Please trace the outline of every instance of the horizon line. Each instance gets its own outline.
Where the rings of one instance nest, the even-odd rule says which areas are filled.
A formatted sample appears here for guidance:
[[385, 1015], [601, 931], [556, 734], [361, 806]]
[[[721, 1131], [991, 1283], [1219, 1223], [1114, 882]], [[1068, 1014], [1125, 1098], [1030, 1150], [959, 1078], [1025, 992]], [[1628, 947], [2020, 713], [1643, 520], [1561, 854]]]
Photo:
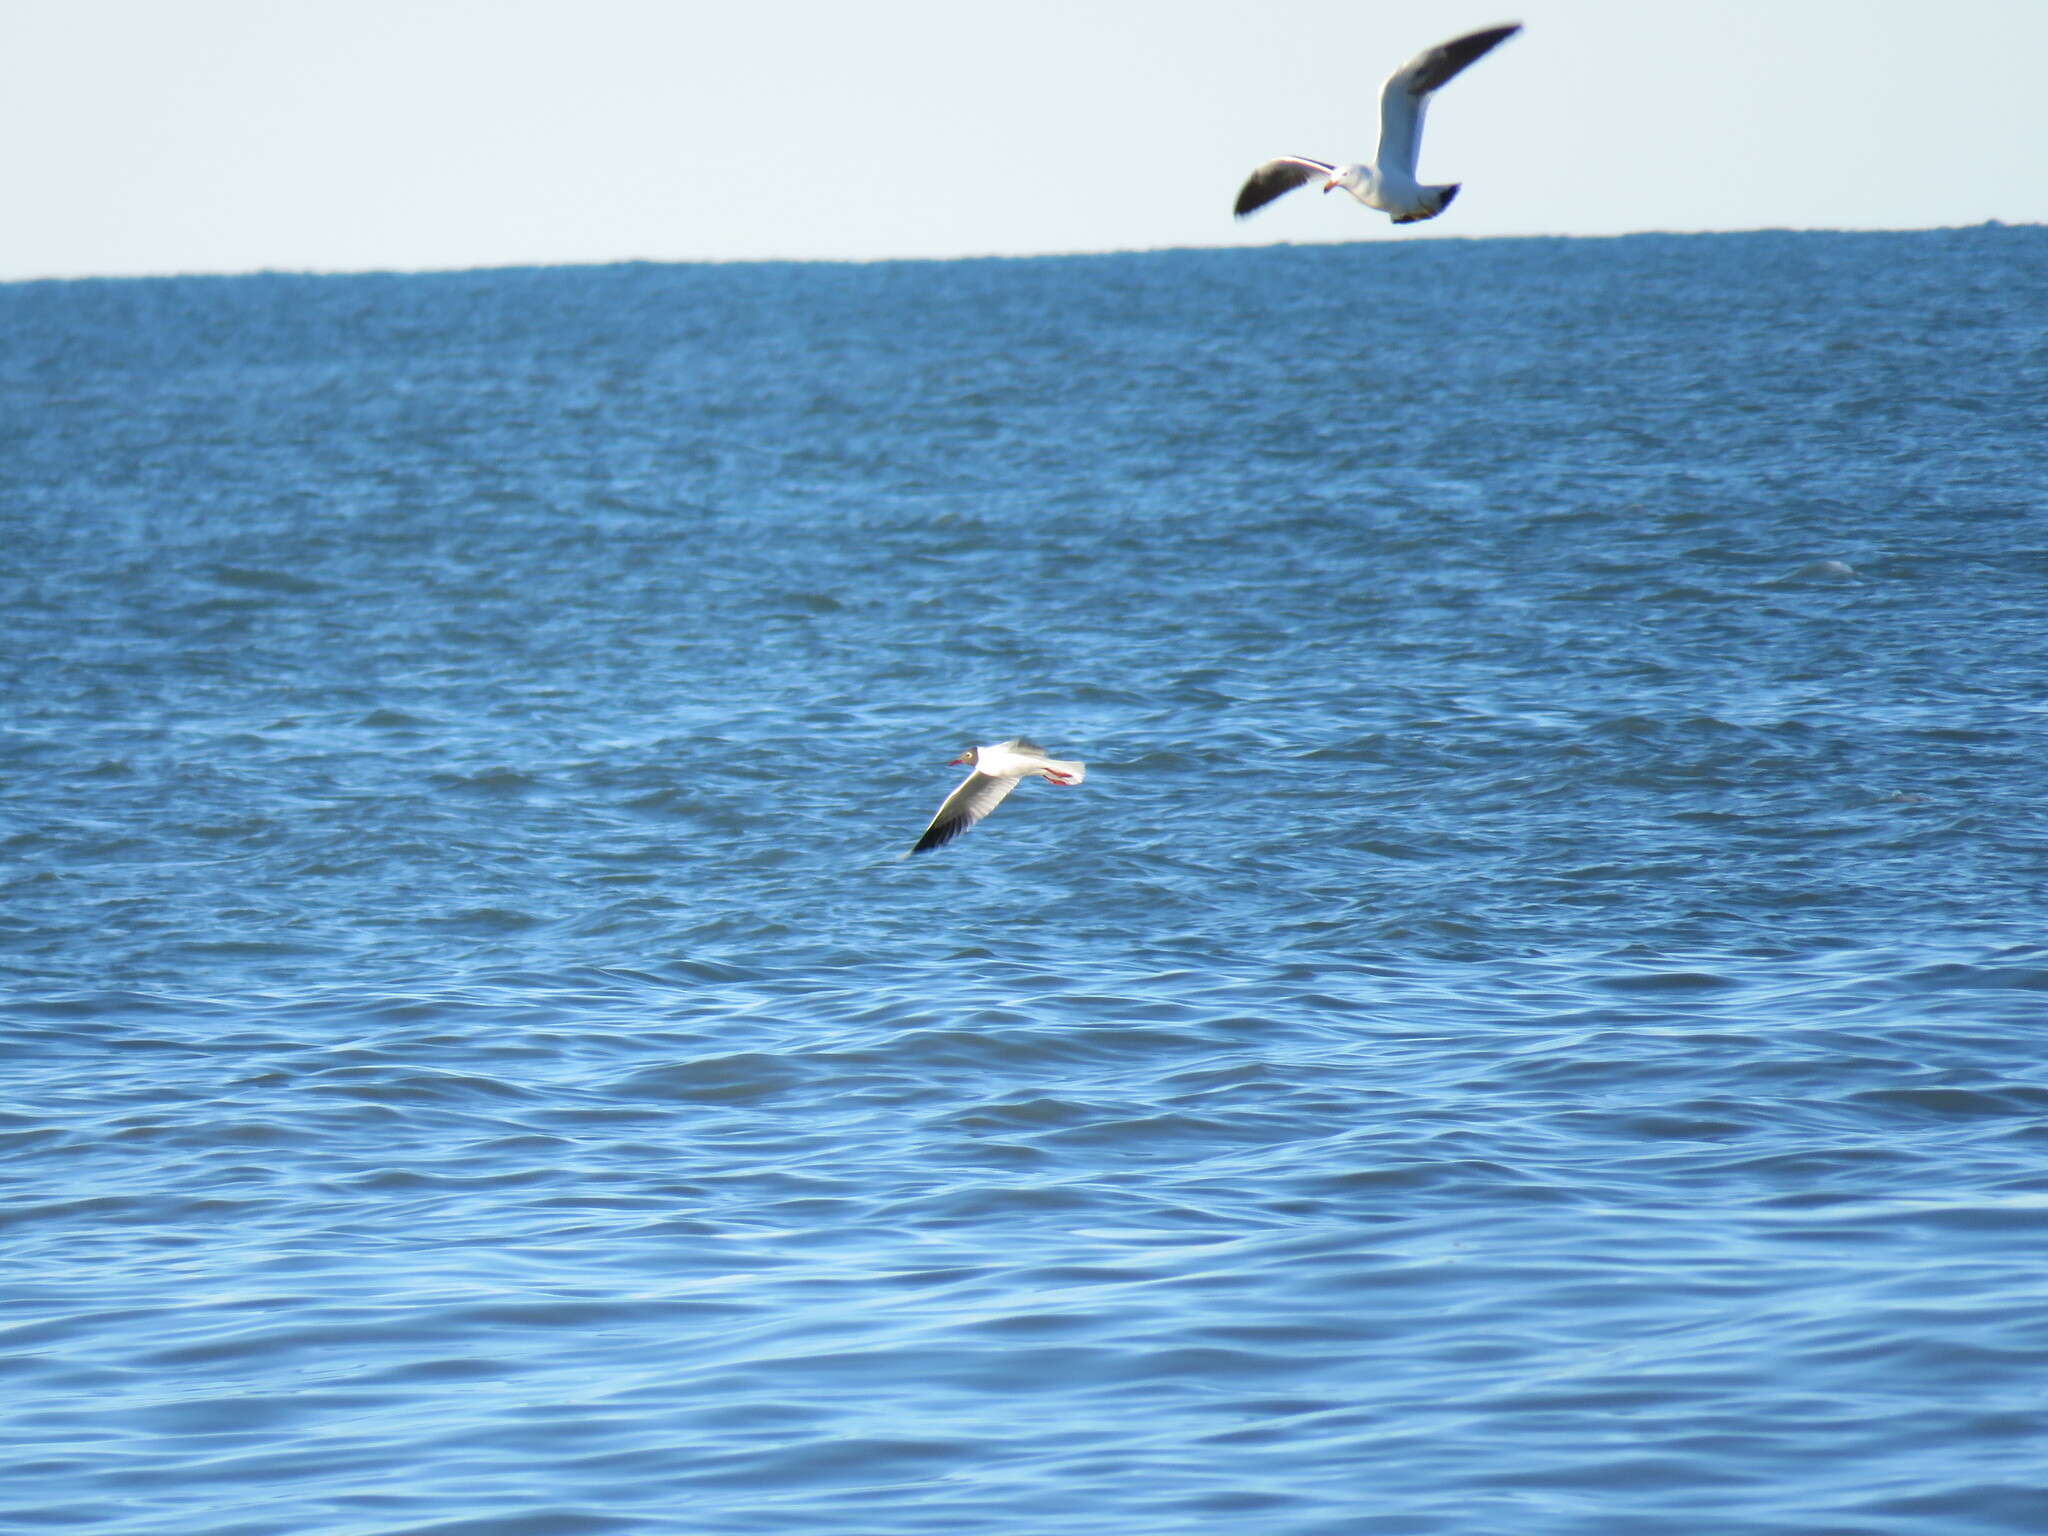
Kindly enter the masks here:
[[909, 254], [858, 256], [613, 257], [556, 261], [490, 261], [466, 264], [368, 267], [262, 266], [131, 272], [49, 273], [0, 277], [0, 288], [50, 283], [139, 282], [256, 277], [310, 277], [427, 276], [519, 271], [594, 269], [634, 266], [863, 266], [973, 262], [1104, 259], [1130, 256], [1368, 247], [1398, 248], [1420, 244], [1609, 241], [1648, 238], [1736, 238], [1760, 235], [1903, 235], [1994, 229], [2048, 229], [2048, 223], [2008, 221], [1993, 217], [1971, 223], [1921, 226], [1764, 226], [1740, 229], [1651, 229], [1598, 233], [1522, 233], [1475, 235], [1444, 232], [1390, 238], [1279, 240], [1261, 244], [1131, 246], [1024, 252], [970, 252], [947, 255]]

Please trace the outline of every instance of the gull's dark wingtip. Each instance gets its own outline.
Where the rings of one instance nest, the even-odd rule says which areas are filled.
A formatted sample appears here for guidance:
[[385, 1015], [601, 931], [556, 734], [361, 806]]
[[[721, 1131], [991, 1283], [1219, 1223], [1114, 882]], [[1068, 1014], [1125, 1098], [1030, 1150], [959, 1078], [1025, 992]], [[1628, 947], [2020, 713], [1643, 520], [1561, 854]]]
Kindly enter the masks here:
[[1523, 24], [1515, 22], [1470, 33], [1443, 44], [1421, 56], [1414, 88], [1424, 93], [1436, 90], [1478, 59], [1523, 29]]
[[1329, 175], [1334, 168], [1303, 157], [1287, 157], [1265, 162], [1253, 171], [1241, 188], [1233, 208], [1234, 217], [1241, 219], [1318, 175]]
[[1443, 46], [1454, 53], [1461, 68], [1523, 30], [1523, 23], [1515, 22], [1473, 32]]
[[1286, 187], [1276, 185], [1256, 171], [1240, 189], [1233, 206], [1233, 217], [1242, 220], [1275, 199]]
[[973, 821], [963, 817], [957, 817], [948, 821], [933, 823], [907, 853], [906, 857], [940, 847], [962, 835], [974, 825]]

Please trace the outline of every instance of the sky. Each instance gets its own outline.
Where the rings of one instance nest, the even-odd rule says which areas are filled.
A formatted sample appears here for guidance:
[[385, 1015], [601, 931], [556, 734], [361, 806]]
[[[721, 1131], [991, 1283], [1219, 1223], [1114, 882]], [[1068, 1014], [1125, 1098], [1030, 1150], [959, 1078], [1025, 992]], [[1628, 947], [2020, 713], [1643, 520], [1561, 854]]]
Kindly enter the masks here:
[[[1322, 241], [1781, 228], [1904, 228], [2048, 221], [2048, 0], [1259, 0], [233, 0], [15, 0], [0, 15], [0, 278], [209, 272], [406, 270], [607, 261], [944, 257]], [[1424, 181], [1462, 181], [1460, 200], [1439, 221], [1400, 229], [1345, 198], [1298, 191], [1240, 225], [1228, 209], [1247, 171], [1278, 153], [1361, 160], [1375, 149], [1378, 82], [1417, 51], [1477, 27], [1520, 19], [1527, 29], [1447, 86], [1433, 103], [1420, 157]]]

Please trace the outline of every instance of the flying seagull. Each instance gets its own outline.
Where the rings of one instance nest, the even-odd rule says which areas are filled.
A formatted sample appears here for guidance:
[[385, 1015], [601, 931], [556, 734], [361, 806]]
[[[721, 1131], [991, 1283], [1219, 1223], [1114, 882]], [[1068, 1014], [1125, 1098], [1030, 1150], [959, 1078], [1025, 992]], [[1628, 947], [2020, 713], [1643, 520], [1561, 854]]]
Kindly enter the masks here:
[[1518, 22], [1471, 33], [1424, 52], [1387, 78], [1381, 89], [1381, 135], [1374, 163], [1336, 166], [1312, 158], [1292, 156], [1266, 161], [1251, 174], [1238, 195], [1233, 213], [1241, 219], [1292, 189], [1320, 177], [1325, 193], [1341, 187], [1365, 206], [1388, 213], [1397, 225], [1427, 220], [1440, 214], [1458, 193], [1461, 184], [1423, 186], [1416, 181], [1417, 154], [1426, 111], [1433, 93], [1479, 58], [1522, 29]]
[[965, 833], [1001, 803], [1026, 775], [1039, 774], [1051, 783], [1065, 785], [1081, 784], [1086, 774], [1083, 762], [1055, 760], [1045, 755], [1042, 749], [1020, 737], [997, 744], [969, 748], [950, 763], [974, 765], [966, 779], [949, 795], [910, 853], [914, 854], [940, 846]]

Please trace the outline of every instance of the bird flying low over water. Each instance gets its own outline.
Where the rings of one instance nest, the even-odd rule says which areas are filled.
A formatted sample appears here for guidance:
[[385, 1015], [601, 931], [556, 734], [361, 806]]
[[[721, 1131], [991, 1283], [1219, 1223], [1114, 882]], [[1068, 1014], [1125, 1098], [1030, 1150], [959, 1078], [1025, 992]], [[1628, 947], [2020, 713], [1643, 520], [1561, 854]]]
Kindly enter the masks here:
[[1085, 763], [1048, 758], [1040, 747], [1020, 737], [997, 744], [970, 748], [951, 761], [954, 765], [966, 763], [974, 765], [966, 779], [949, 795], [910, 853], [914, 854], [940, 846], [965, 833], [1003, 801], [1027, 775], [1038, 774], [1053, 784], [1072, 785], [1081, 783], [1085, 776]]
[[1381, 136], [1373, 163], [1336, 166], [1307, 157], [1285, 156], [1261, 164], [1243, 185], [1233, 211], [1241, 219], [1299, 185], [1322, 177], [1324, 193], [1341, 187], [1365, 206], [1388, 213], [1397, 225], [1421, 221], [1440, 215], [1458, 193], [1461, 184], [1423, 186], [1416, 181], [1417, 156], [1424, 119], [1433, 93], [1483, 55], [1522, 29], [1517, 22], [1471, 33], [1420, 54], [1385, 80], [1380, 94]]

